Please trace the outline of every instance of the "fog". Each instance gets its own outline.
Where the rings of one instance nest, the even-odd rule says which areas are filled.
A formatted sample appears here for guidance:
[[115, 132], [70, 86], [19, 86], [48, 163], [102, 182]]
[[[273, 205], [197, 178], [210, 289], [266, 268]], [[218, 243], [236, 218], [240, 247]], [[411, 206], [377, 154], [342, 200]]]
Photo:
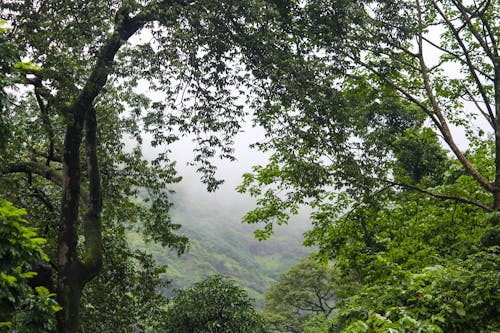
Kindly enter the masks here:
[[[173, 190], [172, 199], [175, 208], [175, 201], [179, 198], [189, 198], [189, 202], [202, 202], [230, 213], [234, 218], [233, 223], [240, 223], [244, 214], [255, 207], [255, 199], [246, 194], [237, 193], [236, 187], [241, 184], [243, 174], [251, 171], [253, 166], [266, 164], [269, 154], [265, 154], [255, 148], [250, 148], [251, 144], [264, 141], [265, 133], [262, 128], [254, 127], [249, 119], [242, 124], [241, 132], [234, 137], [234, 152], [235, 162], [215, 157], [212, 161], [217, 167], [216, 178], [224, 181], [215, 192], [208, 192], [206, 185], [201, 182], [201, 174], [196, 172], [197, 166], [190, 165], [195, 155], [193, 151], [195, 144], [192, 137], [186, 136], [167, 146], [153, 147], [147, 143], [150, 141], [146, 135], [143, 146], [143, 155], [148, 159], [153, 159], [158, 153], [167, 149], [171, 151], [169, 155], [171, 160], [176, 162], [176, 170], [182, 178], [181, 182], [172, 185], [168, 188]], [[296, 216], [292, 216], [289, 225], [274, 228], [277, 234], [285, 228], [294, 233], [301, 233], [308, 229], [309, 225], [305, 207], [304, 212]], [[259, 229], [258, 225], [253, 229]]]

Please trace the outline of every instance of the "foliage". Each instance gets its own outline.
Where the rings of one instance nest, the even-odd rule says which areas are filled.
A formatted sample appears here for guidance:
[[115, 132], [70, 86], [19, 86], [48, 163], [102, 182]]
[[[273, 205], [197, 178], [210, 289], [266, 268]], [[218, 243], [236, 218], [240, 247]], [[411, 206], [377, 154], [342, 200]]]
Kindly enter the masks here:
[[[192, 135], [196, 144], [193, 161], [209, 191], [215, 189], [222, 183], [215, 173], [214, 158], [233, 159], [232, 140], [245, 116], [242, 99], [251, 77], [243, 65], [252, 63], [253, 53], [245, 44], [250, 40], [271, 38], [268, 29], [276, 19], [274, 4], [263, 1], [125, 1], [73, 1], [39, 2], [15, 0], [1, 3], [0, 15], [12, 28], [1, 38], [16, 46], [32, 63], [20, 64], [14, 69], [19, 72], [19, 93], [9, 93], [10, 103], [4, 114], [11, 125], [12, 134], [0, 156], [0, 189], [16, 205], [30, 207], [30, 218], [48, 240], [48, 253], [55, 266], [57, 297], [64, 309], [58, 315], [58, 332], [78, 331], [82, 295], [85, 285], [97, 276], [106, 259], [102, 230], [111, 226], [125, 227], [143, 233], [146, 239], [184, 251], [188, 240], [175, 232], [181, 227], [170, 219], [169, 184], [181, 181], [175, 171], [175, 162], [170, 160], [168, 145], [185, 135]], [[148, 161], [143, 155], [143, 143], [158, 148], [157, 155]], [[147, 192], [145, 203], [137, 199], [140, 191]], [[154, 93], [146, 96], [145, 90]]]
[[[500, 210], [500, 134], [498, 118], [500, 77], [498, 55], [499, 1], [464, 2], [460, 1], [295, 1], [284, 15], [288, 20], [279, 27], [283, 38], [281, 62], [262, 73], [263, 82], [258, 91], [261, 96], [254, 119], [266, 129], [266, 141], [255, 145], [272, 155], [267, 165], [254, 167], [253, 173], [245, 175], [239, 190], [257, 197], [257, 207], [244, 217], [247, 223], [264, 223], [258, 238], [268, 238], [273, 232], [273, 226], [284, 224], [305, 205], [309, 206], [312, 229], [307, 233], [306, 245], [318, 246], [320, 258], [333, 258], [345, 283], [360, 284], [360, 288], [338, 303], [331, 319], [331, 331], [393, 332], [432, 331], [494, 331], [499, 329], [493, 318], [497, 317], [498, 276], [496, 239], [492, 234], [498, 228], [486, 214]], [[458, 133], [465, 133], [464, 144], [458, 144]], [[488, 246], [481, 239], [489, 239]], [[481, 312], [475, 304], [482, 304]]]
[[[490, 332], [498, 329], [495, 319], [498, 315], [497, 303], [500, 296], [498, 281], [498, 243], [492, 235], [498, 227], [495, 217], [479, 209], [462, 204], [452, 204], [408, 191], [377, 196], [372, 203], [357, 207], [348, 214], [337, 220], [322, 221], [323, 232], [310, 232], [309, 236], [324, 244], [327, 239], [331, 247], [324, 247], [323, 255], [334, 256], [337, 260], [337, 268], [343, 277], [342, 284], [357, 283], [362, 287], [349, 293], [337, 304], [330, 322], [330, 332], [411, 332], [419, 329], [426, 332], [438, 332], [459, 331], [468, 332], [479, 331]], [[477, 185], [472, 178], [461, 176], [460, 185], [463, 192], [474, 192]], [[472, 160], [486, 155], [480, 150], [469, 155]], [[453, 189], [455, 185], [441, 185], [440, 190]], [[362, 232], [354, 227], [363, 226]]]
[[5, 21], [0, 20], [0, 151], [5, 149], [5, 143], [8, 139], [11, 129], [6, 114], [6, 110], [8, 106], [8, 95], [5, 89], [13, 84], [15, 80], [12, 76], [14, 66], [18, 63], [19, 59], [20, 53], [13, 43], [10, 42], [5, 35], [8, 30], [5, 26]]
[[185, 290], [179, 290], [167, 311], [167, 315], [165, 319], [164, 328], [166, 332], [177, 333], [214, 332], [266, 332], [264, 322], [260, 315], [254, 309], [245, 291], [231, 281], [219, 275], [214, 275], [194, 284], [193, 286]]
[[314, 315], [316, 316], [311, 316], [306, 320], [302, 326], [303, 328], [303, 332], [306, 333], [321, 333], [328, 332], [329, 329], [331, 325], [328, 319], [321, 315]]
[[275, 283], [271, 285], [265, 296], [265, 306], [264, 313], [266, 319], [274, 331], [279, 332], [305, 332], [305, 326], [313, 326], [313, 321], [312, 317], [316, 316], [325, 319], [330, 315], [334, 308], [336, 293], [340, 291], [340, 287], [337, 281], [336, 273], [333, 267], [327, 264], [319, 263], [311, 258], [305, 258], [286, 272], [281, 275]]
[[125, 230], [119, 226], [107, 225], [104, 240], [106, 247], [102, 272], [97, 278], [89, 283], [83, 295], [82, 304], [82, 325], [80, 329], [81, 333], [130, 332], [158, 332], [159, 326], [163, 321], [168, 300], [162, 293], [167, 284], [164, 279], [165, 267], [158, 267], [151, 255], [143, 251], [129, 249], [125, 235]]
[[[472, 204], [488, 211], [496, 210], [500, 202], [495, 186], [499, 172], [483, 173], [456, 141], [456, 133], [462, 131], [469, 146], [475, 147], [492, 139], [485, 134], [499, 135], [494, 109], [499, 106], [498, 81], [498, 47], [494, 31], [498, 31], [498, 1], [488, 1], [467, 5], [457, 1], [344, 1], [328, 2], [315, 0], [294, 3], [286, 15], [294, 24], [280, 26], [282, 36], [289, 36], [281, 44], [281, 61], [263, 74], [264, 79], [258, 91], [262, 98], [256, 103], [255, 122], [267, 129], [267, 140], [256, 145], [261, 149], [272, 153], [269, 165], [256, 167], [253, 173], [246, 175], [240, 190], [258, 197], [258, 207], [244, 218], [249, 223], [264, 222], [266, 227], [257, 236], [264, 238], [271, 235], [273, 223], [283, 224], [303, 203], [317, 208], [323, 204], [338, 205], [338, 210], [345, 210], [345, 201], [336, 197], [342, 191], [351, 201], [360, 202], [389, 186], [425, 191], [432, 186], [435, 192], [427, 193], [445, 199]], [[494, 200], [475, 200], [465, 193], [458, 195], [442, 193], [435, 186], [448, 166], [442, 144]], [[496, 170], [500, 168], [499, 159], [490, 161]], [[433, 39], [428, 36], [430, 30], [435, 31]], [[454, 65], [457, 71], [445, 70]], [[276, 55], [270, 52], [267, 61]], [[436, 60], [430, 57], [437, 52]], [[439, 143], [437, 136], [445, 139]]]
[[[410, 191], [392, 191], [388, 189], [360, 205], [355, 205], [347, 212], [336, 212], [327, 205], [312, 216], [316, 228], [306, 233], [309, 243], [320, 245], [319, 257], [335, 259], [336, 278], [329, 281], [335, 284], [336, 302], [329, 318], [310, 317], [303, 325], [303, 331], [322, 332], [491, 332], [498, 330], [499, 270], [498, 218], [496, 213], [491, 214], [465, 204], [451, 203]], [[477, 199], [484, 200], [490, 198], [478, 186], [472, 177], [463, 174], [457, 165], [453, 165], [444, 174], [444, 181], [452, 184], [438, 186], [441, 192], [477, 193]], [[490, 147], [484, 146], [468, 153], [468, 157], [480, 165], [489, 166], [488, 160], [491, 156]], [[288, 283], [288, 287], [280, 290], [277, 295], [287, 295], [288, 291], [302, 290], [303, 284]], [[282, 322], [289, 323], [301, 319], [301, 313], [291, 314], [293, 318]], [[458, 174], [460, 189], [448, 177], [456, 179]], [[275, 302], [282, 307], [284, 302]]]
[[41, 248], [46, 243], [43, 238], [38, 237], [35, 229], [26, 226], [27, 222], [23, 217], [27, 212], [23, 209], [17, 209], [10, 202], [0, 199], [0, 291], [0, 331], [37, 332], [52, 332], [55, 325], [53, 314], [60, 309], [53, 298], [54, 294], [42, 286], [30, 287], [30, 280], [38, 273], [32, 272], [32, 266], [41, 260], [45, 262], [48, 258]]
[[446, 260], [445, 266], [437, 265], [424, 267], [420, 272], [408, 274], [405, 279], [398, 279], [383, 287], [372, 285], [368, 287], [351, 301], [346, 309], [341, 311], [338, 317], [339, 322], [346, 319], [355, 310], [365, 309], [371, 311], [368, 317], [351, 323], [344, 330], [348, 332], [411, 332], [417, 330], [424, 332], [493, 332], [499, 329], [497, 320], [499, 313], [496, 305], [500, 299], [498, 267], [500, 267], [498, 246], [469, 255], [463, 260]]

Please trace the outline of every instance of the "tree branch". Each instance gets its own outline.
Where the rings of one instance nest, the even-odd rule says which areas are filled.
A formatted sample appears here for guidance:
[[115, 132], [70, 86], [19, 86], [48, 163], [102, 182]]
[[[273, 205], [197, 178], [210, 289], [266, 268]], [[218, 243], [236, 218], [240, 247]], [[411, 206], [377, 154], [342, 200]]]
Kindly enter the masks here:
[[493, 80], [493, 77], [487, 73], [479, 69], [472, 64], [470, 64], [465, 60], [460, 57], [461, 56], [457, 54], [433, 42], [424, 36], [422, 36], [422, 39], [428, 43], [428, 44], [445, 53], [451, 56], [462, 63], [462, 64], [466, 65], [470, 67], [472, 65], [472, 69], [476, 71], [485, 77], [490, 80]]
[[54, 161], [54, 143], [55, 137], [51, 122], [50, 121], [48, 110], [49, 104], [44, 103], [41, 96], [39, 87], [35, 85], [35, 95], [40, 109], [42, 122], [44, 126], [48, 136], [49, 144], [49, 150], [48, 150], [46, 163], [48, 166], [53, 159]]
[[0, 168], [0, 174], [23, 173], [31, 173], [36, 174], [62, 187], [63, 183], [63, 178], [61, 174], [48, 166], [32, 161], [28, 162], [20, 162], [7, 164], [1, 167]]
[[451, 200], [462, 203], [467, 204], [473, 205], [483, 209], [484, 210], [493, 213], [494, 209], [486, 205], [479, 202], [461, 197], [450, 195], [439, 194], [419, 187], [411, 184], [392, 181], [385, 179], [383, 181], [391, 185], [405, 188], [415, 190], [435, 198], [445, 200]]
[[50, 200], [43, 190], [37, 189], [39, 188], [34, 188], [33, 193], [32, 195], [45, 205], [49, 210], [51, 212], [55, 212], [55, 208], [53, 204], [50, 201]]
[[495, 121], [495, 116], [491, 107], [490, 102], [485, 89], [475, 70], [475, 67], [469, 55], [469, 51], [460, 36], [459, 32], [443, 11], [441, 9], [435, 1], [432, 2], [435, 8], [446, 23], [446, 24], [452, 32], [457, 42], [462, 50], [465, 57], [465, 61], [470, 72], [482, 97], [486, 107], [489, 115], [493, 122]]
[[[435, 115], [441, 126], [441, 133], [444, 139], [455, 155], [466, 169], [478, 182], [482, 186], [490, 192], [494, 190], [492, 185], [487, 178], [482, 175], [470, 162], [463, 154], [456, 144], [449, 128], [447, 122], [432, 90], [427, 67], [423, 55], [422, 20], [422, 16], [420, 4], [420, 1], [417, 0], [417, 6], [419, 23], [420, 25], [417, 37], [417, 42], [419, 50], [419, 57], [421, 69], [421, 73], [427, 95], [431, 103]], [[448, 20], [444, 16], [443, 19]], [[471, 74], [475, 75], [475, 71]]]
[[422, 109], [429, 117], [432, 121], [435, 126], [442, 132], [442, 126], [438, 119], [437, 120], [435, 116], [432, 110], [431, 110], [420, 100], [405, 89], [396, 83], [382, 76], [380, 72], [376, 69], [358, 58], [351, 58], [354, 62], [362, 66], [367, 69], [371, 72], [376, 75], [394, 88], [398, 91], [410, 101], [412, 102]]
[[[475, 28], [474, 25], [471, 20], [471, 16], [468, 15], [468, 11], [467, 10], [464, 6], [462, 2], [463, 1], [458, 1], [454, 0], [453, 2], [459, 10], [467, 26], [472, 34], [476, 39], [482, 47], [485, 52], [492, 62], [494, 62], [495, 55], [493, 53], [491, 49], [488, 45], [486, 41]], [[488, 6], [485, 6], [484, 10], [486, 10]]]

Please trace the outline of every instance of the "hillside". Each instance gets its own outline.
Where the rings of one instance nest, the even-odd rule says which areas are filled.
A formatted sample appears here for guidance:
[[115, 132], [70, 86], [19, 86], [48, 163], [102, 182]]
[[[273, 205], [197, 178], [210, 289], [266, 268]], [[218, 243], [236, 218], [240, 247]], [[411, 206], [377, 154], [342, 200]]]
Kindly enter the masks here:
[[170, 294], [175, 288], [184, 288], [206, 276], [218, 273], [227, 276], [231, 276], [242, 286], [247, 289], [250, 296], [255, 299], [258, 306], [262, 306], [263, 301], [262, 295], [279, 274], [285, 271], [308, 253], [308, 249], [301, 246], [302, 231], [295, 226], [282, 227], [269, 241], [259, 242], [253, 238], [254, 227], [241, 224], [240, 219], [246, 209], [240, 202], [234, 202], [203, 194], [201, 198], [185, 193], [176, 193], [174, 197], [174, 206], [172, 210], [172, 218], [174, 222], [183, 225], [181, 232], [189, 237], [191, 245], [189, 251], [180, 257], [174, 252], [154, 244], [144, 244], [138, 234], [130, 234], [129, 239], [132, 246], [136, 248], [147, 248], [154, 256], [158, 263], [168, 265], [167, 278], [173, 282], [166, 292]]

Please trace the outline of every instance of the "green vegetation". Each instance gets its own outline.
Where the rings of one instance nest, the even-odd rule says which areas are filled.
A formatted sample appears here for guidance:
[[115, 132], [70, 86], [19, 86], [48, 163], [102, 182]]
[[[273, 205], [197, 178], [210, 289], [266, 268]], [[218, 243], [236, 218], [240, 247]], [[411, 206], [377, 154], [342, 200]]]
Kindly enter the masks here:
[[[265, 317], [277, 332], [499, 332], [500, 291], [500, 0], [414, 0], [239, 0], [84, 0], [31, 1], [13, 0], [0, 3], [0, 315], [0, 329], [18, 332], [201, 332], [266, 331]], [[254, 235], [262, 241], [304, 208], [312, 225], [305, 235], [305, 245], [315, 248], [318, 262], [303, 261], [278, 278], [277, 270], [284, 270], [305, 253], [288, 247], [291, 232], [280, 234], [271, 243], [256, 244], [247, 237], [250, 227], [227, 227], [234, 218], [230, 210], [176, 197], [170, 192], [171, 184], [179, 182], [169, 145], [185, 136], [195, 143], [192, 162], [210, 192], [222, 183], [215, 175], [215, 159], [234, 160], [233, 139], [249, 116], [266, 134], [254, 147], [267, 154], [269, 160], [244, 176], [238, 190], [254, 197], [257, 205], [242, 218], [247, 223], [261, 225]], [[215, 272], [234, 275], [256, 299], [272, 283], [266, 295], [266, 315], [258, 316], [246, 291], [220, 276], [202, 279]], [[164, 273], [183, 288], [169, 300]], [[158, 149], [150, 160], [142, 156], [145, 144]], [[177, 259], [189, 246], [191, 236], [191, 252]]]
[[[1, 60], [2, 71], [17, 73], [16, 86], [7, 91], [3, 73], [0, 77], [2, 112], [1, 120], [2, 152], [0, 159], [0, 187], [1, 195], [19, 207], [27, 207], [30, 221], [47, 240], [47, 253], [53, 265], [57, 300], [62, 309], [56, 315], [58, 333], [73, 333], [78, 331], [91, 282], [108, 268], [113, 275], [113, 261], [123, 262], [122, 258], [109, 257], [121, 252], [106, 249], [111, 244], [125, 245], [121, 238], [123, 228], [138, 230], [146, 239], [184, 252], [188, 239], [174, 233], [181, 227], [170, 220], [168, 186], [179, 181], [167, 148], [150, 161], [142, 156], [143, 138], [151, 139], [150, 145], [165, 147], [183, 136], [192, 135], [196, 143], [192, 159], [209, 191], [214, 190], [222, 182], [215, 178], [214, 158], [232, 159], [232, 138], [240, 129], [240, 123], [245, 116], [242, 101], [251, 77], [242, 67], [253, 62], [253, 51], [245, 47], [249, 41], [269, 39], [266, 28], [276, 20], [276, 13], [261, 1], [128, 1], [33, 1], [15, 0], [0, 3], [0, 16], [10, 27], [0, 41], [10, 47], [1, 49], [9, 58]], [[148, 191], [148, 204], [140, 204], [136, 199], [141, 189]], [[144, 95], [144, 90], [162, 93], [159, 99]], [[112, 229], [120, 232], [115, 240], [104, 240], [113, 237]], [[19, 63], [20, 59], [28, 59], [33, 63]]]
[[[322, 220], [323, 229], [310, 232], [309, 237], [328, 244], [324, 246], [321, 255], [335, 257], [336, 278], [329, 280], [336, 283], [334, 309], [329, 317], [315, 317], [313, 322], [320, 332], [433, 332], [494, 332], [498, 330], [498, 306], [500, 299], [500, 254], [498, 238], [498, 216], [467, 205], [451, 203], [423, 196], [411, 191], [393, 192], [388, 190], [382, 194], [370, 205], [364, 205], [339, 218], [337, 222]], [[472, 191], [475, 185], [471, 178], [462, 175], [461, 186], [463, 191]], [[309, 332], [307, 326], [313, 324], [309, 321], [299, 330], [281, 329], [278, 332]], [[305, 286], [299, 283], [288, 288], [293, 295], [301, 292]], [[355, 225], [365, 225], [367, 234], [361, 234]], [[485, 157], [486, 153], [482, 151], [473, 155]], [[307, 274], [311, 269], [304, 269], [301, 274]], [[299, 320], [301, 316], [296, 315], [294, 320]], [[277, 283], [270, 290], [278, 287]]]
[[495, 332], [500, 329], [497, 318], [500, 296], [499, 275], [498, 211], [500, 206], [500, 67], [498, 42], [500, 2], [418, 1], [310, 1], [291, 3], [286, 12], [289, 22], [282, 30], [298, 45], [280, 56], [285, 60], [262, 75], [274, 83], [263, 87], [256, 121], [267, 129], [268, 138], [258, 146], [273, 153], [268, 165], [255, 167], [253, 173], [245, 175], [240, 190], [256, 197], [259, 205], [245, 216], [246, 223], [263, 223], [259, 238], [267, 238], [276, 224], [283, 224], [304, 205], [310, 206], [313, 227], [306, 235], [306, 244], [318, 247], [318, 258], [334, 260], [341, 285], [353, 286], [352, 290], [338, 299], [330, 318], [315, 317], [304, 331], [359, 332]]
[[242, 286], [256, 303], [257, 307], [262, 308], [264, 302], [263, 295], [271, 283], [275, 281], [279, 274], [295, 264], [309, 252], [301, 245], [303, 236], [298, 232], [294, 232], [285, 228], [273, 237], [273, 242], [259, 242], [253, 238], [252, 228], [242, 225], [236, 218], [243, 213], [235, 209], [229, 210], [215, 200], [194, 198], [182, 191], [174, 195], [175, 202], [172, 211], [172, 219], [183, 226], [181, 230], [189, 239], [190, 243], [189, 249], [180, 257], [173, 251], [167, 251], [159, 245], [144, 242], [138, 233], [129, 233], [128, 238], [132, 248], [140, 249], [151, 253], [158, 263], [168, 266], [164, 277], [170, 281], [168, 289], [164, 290], [167, 295], [171, 295], [171, 290], [177, 288], [186, 288], [210, 275], [219, 274], [232, 277], [238, 285]]
[[257, 314], [244, 290], [237, 286], [230, 280], [224, 278], [221, 276], [215, 275], [198, 282], [188, 289], [178, 291], [173, 299], [166, 316], [164, 326], [167, 333], [191, 333], [200, 332], [215, 333], [219, 332], [236, 333], [262, 333], [266, 332], [264, 320]]
[[275, 332], [303, 332], [305, 328], [310, 325], [309, 320], [321, 318], [324, 320], [329, 317], [334, 309], [335, 301], [342, 287], [338, 282], [335, 270], [332, 266], [320, 263], [311, 258], [305, 258], [299, 263], [291, 268], [280, 276], [276, 283], [271, 286], [265, 295], [265, 305], [264, 314], [267, 321]]
[[[39, 273], [33, 270], [35, 265], [47, 266], [48, 257], [43, 250], [46, 240], [38, 236], [37, 230], [29, 226], [25, 218], [27, 214], [26, 210], [16, 208], [9, 202], [0, 197], [0, 332], [51, 332], [55, 326], [54, 314], [61, 309], [54, 300], [55, 294], [50, 291], [40, 278]], [[5, 115], [8, 105], [8, 94], [6, 90], [17, 82], [19, 78], [15, 71], [21, 68], [32, 68], [30, 64], [19, 62], [19, 49], [7, 39], [5, 34], [9, 30], [4, 27], [5, 22], [0, 20], [0, 153], [6, 149], [6, 141], [10, 138], [12, 129], [9, 125]]]
[[52, 332], [55, 326], [54, 314], [61, 309], [53, 298], [54, 294], [49, 291], [45, 286], [37, 284], [36, 273], [31, 268], [40, 261], [46, 263], [48, 258], [41, 247], [46, 243], [44, 239], [37, 237], [36, 230], [27, 226], [27, 221], [22, 217], [26, 215], [26, 210], [17, 209], [10, 203], [0, 198], [0, 306], [0, 332], [24, 332], [29, 333], [42, 332]]
[[105, 245], [107, 254], [104, 258], [103, 269], [100, 275], [88, 284], [83, 294], [81, 315], [83, 324], [80, 329], [80, 333], [121, 332], [158, 332], [164, 320], [165, 312], [168, 300], [159, 290], [166, 288], [167, 284], [162, 276], [165, 272], [165, 267], [159, 266], [149, 254], [139, 250], [133, 250], [128, 247], [124, 229], [118, 226], [107, 225], [106, 232], [103, 233], [103, 241]]

